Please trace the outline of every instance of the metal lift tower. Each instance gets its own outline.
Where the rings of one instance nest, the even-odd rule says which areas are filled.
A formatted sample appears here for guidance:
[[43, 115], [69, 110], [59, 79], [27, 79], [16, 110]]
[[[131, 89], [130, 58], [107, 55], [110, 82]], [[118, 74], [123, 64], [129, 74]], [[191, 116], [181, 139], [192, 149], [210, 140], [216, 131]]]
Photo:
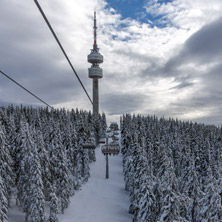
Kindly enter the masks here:
[[89, 78], [92, 78], [93, 82], [93, 113], [99, 113], [99, 84], [98, 80], [103, 77], [103, 71], [99, 66], [100, 63], [103, 63], [103, 56], [99, 53], [99, 49], [97, 46], [97, 36], [96, 17], [96, 12], [94, 12], [94, 41], [93, 48], [88, 56], [88, 62], [92, 64], [91, 68], [88, 69], [89, 73]]

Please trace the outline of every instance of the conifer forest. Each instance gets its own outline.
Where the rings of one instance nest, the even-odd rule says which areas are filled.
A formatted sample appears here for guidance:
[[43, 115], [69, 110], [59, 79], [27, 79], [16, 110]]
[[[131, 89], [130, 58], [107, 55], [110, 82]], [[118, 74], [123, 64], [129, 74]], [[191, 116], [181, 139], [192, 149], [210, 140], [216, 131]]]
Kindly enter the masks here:
[[[173, 119], [159, 118], [152, 116], [131, 115], [127, 114], [122, 116], [120, 121], [122, 162], [125, 188], [130, 198], [129, 213], [133, 215], [133, 222], [222, 222], [222, 128], [211, 125], [207, 125]], [[95, 149], [84, 149], [84, 144], [97, 144], [99, 138], [105, 138], [107, 126], [105, 114], [97, 115], [85, 111], [58, 109], [49, 110], [48, 108], [16, 107], [10, 106], [0, 109], [0, 222], [8, 222], [8, 212], [13, 202], [25, 216], [25, 222], [59, 222], [58, 215], [63, 214], [65, 209], [69, 207], [71, 198], [80, 188], [83, 183], [87, 182], [90, 176], [90, 163], [96, 161]]]
[[[8, 222], [8, 210], [13, 200], [21, 211], [25, 212], [25, 221], [36, 222], [58, 222], [57, 213], [63, 213], [65, 208], [69, 207], [70, 198], [80, 187], [82, 183], [87, 181], [90, 176], [90, 172], [89, 163], [96, 160], [95, 151], [91, 150], [83, 149], [83, 143], [92, 143], [96, 144], [99, 137], [103, 137], [106, 129], [106, 119], [105, 115], [95, 115], [85, 111], [58, 109], [49, 110], [46, 108], [16, 107], [11, 106], [0, 109], [0, 222]], [[46, 215], [46, 208], [49, 210]]]
[[218, 127], [176, 120], [172, 119], [158, 118], [154, 116], [139, 116], [124, 115], [121, 120], [122, 137], [121, 141], [122, 145], [123, 165], [125, 188], [129, 193], [131, 204], [129, 210], [133, 217], [133, 222], [222, 222], [222, 209], [221, 205], [222, 189], [222, 128]]

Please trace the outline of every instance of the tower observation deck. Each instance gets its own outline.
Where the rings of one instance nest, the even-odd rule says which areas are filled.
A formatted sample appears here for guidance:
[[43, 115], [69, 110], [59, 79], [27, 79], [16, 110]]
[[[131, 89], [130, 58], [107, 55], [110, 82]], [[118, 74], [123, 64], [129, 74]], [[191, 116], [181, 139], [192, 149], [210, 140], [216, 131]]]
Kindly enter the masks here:
[[98, 79], [102, 78], [103, 76], [103, 71], [99, 66], [99, 64], [103, 63], [103, 56], [99, 53], [99, 49], [97, 46], [97, 35], [96, 16], [96, 12], [94, 12], [94, 40], [93, 49], [91, 49], [91, 53], [88, 56], [88, 62], [92, 64], [90, 68], [88, 70], [89, 78], [92, 78], [93, 80], [93, 113], [99, 113], [99, 90]]

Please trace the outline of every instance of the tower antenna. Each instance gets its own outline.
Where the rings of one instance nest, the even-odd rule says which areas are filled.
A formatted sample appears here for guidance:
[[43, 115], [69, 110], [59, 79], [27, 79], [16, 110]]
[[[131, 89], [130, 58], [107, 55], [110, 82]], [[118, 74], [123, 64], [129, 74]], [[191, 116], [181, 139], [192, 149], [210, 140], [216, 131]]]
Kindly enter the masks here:
[[96, 12], [94, 12], [94, 45], [93, 46], [95, 50], [97, 47], [97, 32], [96, 19]]

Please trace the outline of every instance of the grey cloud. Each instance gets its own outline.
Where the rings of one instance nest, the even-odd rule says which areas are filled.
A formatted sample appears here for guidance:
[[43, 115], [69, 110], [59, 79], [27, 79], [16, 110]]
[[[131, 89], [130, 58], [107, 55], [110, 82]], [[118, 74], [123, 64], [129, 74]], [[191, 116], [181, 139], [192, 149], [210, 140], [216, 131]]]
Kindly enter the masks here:
[[[76, 77], [72, 72], [62, 53], [51, 34], [43, 20], [33, 1], [25, 3], [14, 1], [9, 2], [5, 0], [1, 1], [0, 16], [0, 28], [1, 32], [0, 45], [1, 50], [0, 55], [0, 66], [1, 70], [16, 80], [31, 91], [47, 102], [52, 105], [63, 102], [74, 100], [84, 93], [80, 86]], [[4, 101], [9, 102], [18, 101], [22, 103], [38, 103], [38, 101], [20, 89], [3, 76], [1, 76], [0, 87], [2, 92], [0, 96], [0, 101]], [[88, 81], [87, 70], [82, 70], [77, 68], [76, 70], [88, 90], [90, 82]], [[74, 67], [77, 64], [73, 63]]]
[[211, 68], [205, 71], [205, 73], [201, 76], [201, 81], [196, 83], [188, 82], [195, 79], [195, 75], [180, 76], [174, 79], [179, 84], [175, 87], [171, 88], [171, 90], [175, 90], [175, 94], [184, 87], [190, 87], [191, 90], [198, 86], [199, 90], [194, 92], [190, 97], [183, 99], [179, 99], [175, 102], [171, 103], [163, 109], [155, 110], [155, 112], [152, 110], [146, 110], [150, 113], [154, 114], [158, 116], [173, 117], [171, 116], [177, 117], [181, 117], [183, 114], [201, 111], [206, 112], [206, 116], [193, 118], [192, 121], [203, 122], [207, 124], [211, 124], [220, 125], [222, 121], [222, 111], [221, 113], [222, 107], [222, 91], [221, 87], [222, 77], [222, 64], [218, 63]]
[[108, 112], [109, 115], [120, 115], [126, 113], [132, 113], [137, 111], [143, 106], [144, 102], [144, 95], [139, 94], [123, 93], [115, 94], [111, 93], [113, 94], [108, 94], [101, 96], [101, 105], [102, 109], [104, 106], [105, 111]]
[[143, 55], [137, 52], [132, 50], [130, 47], [130, 46], [126, 47], [122, 48], [124, 49], [115, 49], [112, 51], [118, 55], [122, 55], [128, 58], [129, 59], [133, 60], [137, 60], [141, 62], [146, 62], [150, 64], [151, 64], [151, 66], [153, 65], [158, 58], [159, 57], [152, 57], [148, 55], [144, 55], [143, 53]]
[[209, 69], [207, 73], [204, 74], [202, 78], [203, 78], [203, 83], [206, 90], [206, 88], [218, 91], [221, 90], [222, 76], [222, 60], [221, 62], [219, 61], [218, 63], [214, 65], [211, 69]]
[[194, 84], [192, 81], [192, 76], [190, 75], [186, 75], [182, 76], [179, 76], [174, 79], [174, 82], [178, 84], [177, 86], [170, 88], [173, 89], [181, 89], [193, 86]]
[[215, 59], [216, 57], [218, 60], [218, 54], [222, 55], [222, 17], [217, 20], [205, 26], [200, 30], [193, 35], [186, 41], [185, 46], [184, 52], [182, 52], [182, 56], [186, 57], [186, 54], [192, 54], [195, 58], [201, 62], [208, 62]]
[[[147, 61], [147, 69], [141, 72], [140, 77], [140, 81], [152, 81], [155, 85], [155, 79], [173, 77], [174, 81], [177, 85], [169, 90], [175, 90], [175, 93], [180, 90], [189, 88], [192, 91], [197, 86], [200, 90], [194, 94], [189, 98], [177, 100], [177, 102], [171, 103], [168, 106], [158, 110], [149, 109], [145, 110], [148, 113], [155, 114], [159, 116], [180, 116], [184, 114], [203, 110], [207, 112], [210, 117], [209, 120], [214, 121], [213, 117], [222, 119], [222, 114], [220, 114], [222, 109], [221, 100], [222, 102], [222, 92], [221, 88], [222, 76], [222, 41], [221, 43], [222, 35], [222, 18], [221, 18], [205, 26], [190, 37], [185, 43], [180, 51], [173, 57], [168, 60], [166, 64], [162, 64], [159, 60], [155, 58], [143, 57], [143, 59], [138, 55], [129, 50], [117, 50], [116, 53], [121, 54], [129, 58], [135, 58], [143, 61]], [[191, 62], [197, 66], [204, 66], [205, 68], [200, 71], [186, 65]], [[197, 121], [206, 120], [207, 116], [203, 118], [195, 119]], [[200, 81], [195, 81], [197, 77]], [[131, 112], [136, 111], [132, 109]], [[218, 124], [218, 122], [214, 122], [213, 123]]]
[[164, 109], [165, 115], [168, 114], [168, 116], [179, 116], [188, 112], [191, 113], [189, 112], [203, 111], [207, 113], [207, 116], [202, 117], [198, 118], [194, 118], [193, 121], [203, 122], [207, 124], [214, 124], [218, 125], [220, 123], [221, 125], [222, 115], [222, 102], [221, 104], [222, 98], [222, 90], [218, 91], [207, 91], [203, 89], [191, 97], [187, 99], [181, 99], [176, 102], [172, 103], [167, 107]]
[[[192, 89], [195, 85], [200, 83], [194, 83], [196, 78], [201, 79], [201, 84], [204, 86], [201, 92], [204, 97], [202, 100], [207, 99], [207, 97], [212, 98], [217, 93], [221, 98], [220, 90], [221, 86], [222, 74], [222, 31], [222, 18], [219, 19], [203, 27], [195, 33], [186, 41], [181, 50], [168, 60], [166, 64], [156, 63], [148, 64], [147, 67], [141, 74], [142, 79], [146, 78], [149, 81], [156, 78], [164, 78], [173, 77], [176, 84], [178, 85], [170, 89], [176, 90], [180, 90], [189, 87]], [[199, 71], [188, 66], [189, 63], [193, 63], [197, 67], [206, 66], [203, 70]]]
[[182, 82], [180, 83], [176, 86], [169, 89], [181, 89], [186, 88], [190, 86], [193, 86], [195, 84], [191, 82]]
[[220, 127], [222, 126], [221, 121], [222, 117], [221, 110], [218, 110], [214, 112], [207, 116], [194, 119], [194, 121], [201, 123], [204, 123], [210, 125], [214, 124], [215, 125]]
[[222, 56], [222, 17], [217, 20], [205, 26], [191, 36], [185, 43], [183, 48], [179, 53], [179, 54], [170, 59], [166, 64], [163, 71], [167, 73], [169, 75], [176, 72], [176, 68], [177, 69], [182, 65], [187, 64], [185, 63], [192, 62], [197, 63], [197, 65], [205, 63], [209, 63], [220, 60]]
[[149, 109], [145, 110], [146, 114], [150, 113], [149, 114], [158, 116], [159, 117], [172, 118], [172, 117], [181, 119], [182, 117], [188, 113], [195, 113], [198, 111], [203, 111], [207, 113], [207, 115], [205, 116], [197, 117], [192, 119], [190, 118], [184, 119], [184, 120], [202, 123], [209, 124], [209, 125], [213, 124], [218, 126], [221, 125], [222, 113], [221, 114], [222, 106], [220, 104], [216, 106], [213, 104], [208, 104], [205, 100], [205, 98], [201, 98], [196, 97], [196, 98], [187, 99], [176, 101], [178, 102], [170, 103], [169, 106], [157, 110]]
[[221, 87], [222, 77], [222, 63], [220, 64], [218, 63], [217, 65], [213, 66], [213, 68], [208, 70], [202, 77], [202, 88], [200, 88], [199, 92], [194, 95], [193, 98], [189, 99], [192, 101], [190, 102], [197, 101], [202, 102], [204, 107], [214, 107], [214, 109], [219, 111], [219, 109], [222, 115], [221, 109], [222, 111], [222, 102], [221, 104], [222, 98], [222, 91]]
[[[183, 71], [179, 70], [181, 66], [185, 66], [191, 62], [196, 64], [196, 66], [204, 65], [209, 64], [213, 62], [221, 62], [222, 54], [222, 18], [220, 18], [215, 21], [203, 27], [198, 31], [191, 36], [184, 44], [181, 50], [178, 52], [175, 51], [175, 55], [166, 62], [166, 64], [163, 64], [159, 61], [153, 58], [152, 63], [148, 62], [147, 67], [141, 74], [141, 77], [151, 78], [168, 77], [173, 77], [177, 78], [192, 72], [188, 67]], [[187, 85], [182, 82], [181, 85]], [[195, 75], [195, 73], [192, 74]]]
[[[146, 57], [141, 58], [138, 55], [127, 49], [122, 50], [118, 50], [115, 52], [129, 58], [134, 58], [147, 63], [147, 68], [140, 73], [140, 79], [136, 79], [137, 82], [151, 81], [155, 84], [155, 79], [166, 78], [172, 78], [177, 85], [169, 90], [175, 90], [175, 94], [181, 90], [190, 90], [190, 92], [195, 91], [189, 98], [181, 99], [161, 109], [155, 110], [153, 108], [143, 109], [143, 114], [154, 114], [158, 116], [176, 117], [180, 117], [184, 114], [201, 111], [206, 112], [206, 116], [193, 119], [193, 121], [203, 122], [209, 124], [213, 123], [217, 125], [221, 124], [222, 116], [222, 90], [221, 90], [222, 74], [222, 18], [219, 19], [203, 27], [191, 36], [177, 51], [175, 49], [175, 55], [164, 64], [159, 59]], [[197, 93], [194, 87], [198, 87], [199, 91]], [[136, 112], [135, 108], [129, 111]], [[188, 65], [192, 63], [194, 67]], [[121, 108], [120, 110], [126, 111]], [[196, 69], [195, 66], [200, 69]]]

